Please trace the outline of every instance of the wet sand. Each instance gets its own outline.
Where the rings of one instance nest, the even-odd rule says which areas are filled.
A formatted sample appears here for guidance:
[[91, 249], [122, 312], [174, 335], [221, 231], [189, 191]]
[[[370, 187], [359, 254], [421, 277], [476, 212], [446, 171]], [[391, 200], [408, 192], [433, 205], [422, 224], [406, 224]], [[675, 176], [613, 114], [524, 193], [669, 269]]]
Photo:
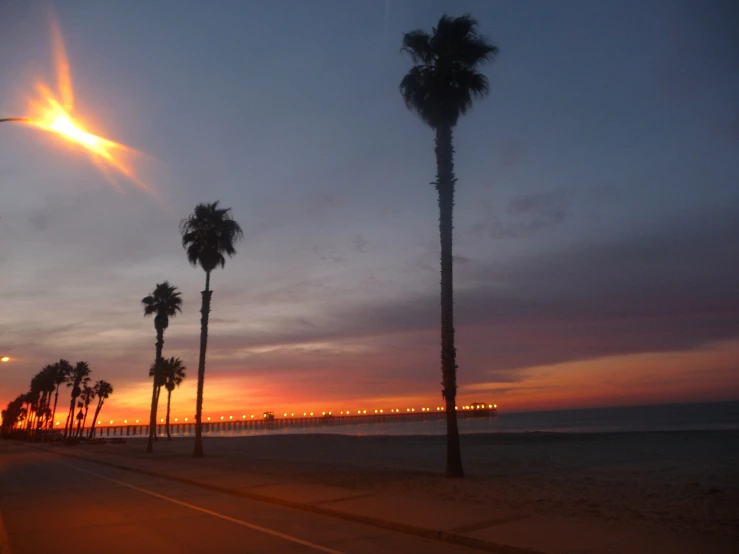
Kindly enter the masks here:
[[[251, 437], [206, 437], [204, 464], [221, 464], [282, 479], [404, 494], [441, 500], [458, 500], [531, 512], [549, 513], [621, 523], [676, 533], [739, 537], [739, 431], [701, 431], [691, 432], [588, 434], [549, 434], [545, 433], [464, 435], [461, 439], [466, 478], [459, 480], [443, 479], [444, 437], [424, 436], [270, 435]], [[154, 455], [164, 463], [190, 458], [193, 439], [158, 440]], [[83, 448], [136, 457], [146, 457], [143, 440], [130, 440], [124, 445], [79, 446]]]

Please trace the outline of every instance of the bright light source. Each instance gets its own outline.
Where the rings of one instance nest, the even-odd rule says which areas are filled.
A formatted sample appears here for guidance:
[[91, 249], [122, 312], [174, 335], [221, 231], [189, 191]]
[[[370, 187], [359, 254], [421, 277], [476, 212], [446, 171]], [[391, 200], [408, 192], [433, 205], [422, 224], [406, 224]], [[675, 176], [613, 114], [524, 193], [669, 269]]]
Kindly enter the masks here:
[[250, 417], [253, 419], [254, 417], [253, 413]]
[[243, 416], [242, 414], [242, 419], [245, 419], [246, 417], [245, 413]]
[[284, 413], [283, 416], [286, 417], [287, 417], [287, 413]]
[[233, 418], [233, 416], [229, 416], [229, 419], [232, 420]]
[[310, 412], [310, 416], [313, 416], [314, 415], [313, 412]]
[[139, 423], [139, 421], [137, 418], [136, 423]]
[[174, 418], [174, 421], [177, 422], [178, 420], [178, 418]]
[[187, 422], [188, 422], [188, 418], [184, 418], [184, 421]]
[[207, 417], [207, 421], [210, 421], [211, 419], [211, 417]]
[[110, 424], [113, 424], [113, 420], [110, 420]]
[[[128, 423], [127, 422], [127, 420], [124, 420], [124, 424]], [[175, 419], [175, 421], [176, 421], [176, 420]]]
[[384, 410], [380, 409], [380, 413], [383, 413], [383, 411]]
[[7, 362], [11, 359], [7, 356], [3, 356], [0, 360], [2, 362]]
[[160, 423], [163, 423], [164, 422], [164, 418], [161, 418], [160, 421]]
[[56, 426], [60, 425], [60, 422], [57, 421], [55, 425], [58, 425]]
[[494, 403], [493, 408], [497, 409], [497, 404], [495, 404]]
[[221, 416], [220, 419], [223, 420], [224, 418], [224, 416]]

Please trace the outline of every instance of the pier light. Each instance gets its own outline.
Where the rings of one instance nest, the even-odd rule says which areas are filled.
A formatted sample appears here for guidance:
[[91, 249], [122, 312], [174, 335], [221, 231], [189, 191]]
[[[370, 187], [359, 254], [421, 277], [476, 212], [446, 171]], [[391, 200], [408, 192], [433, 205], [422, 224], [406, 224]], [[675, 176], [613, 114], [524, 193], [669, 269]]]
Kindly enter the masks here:
[[253, 413], [250, 417], [252, 420], [254, 417]]
[[291, 417], [294, 417], [294, 413], [291, 413]]
[[111, 421], [108, 423], [113, 424], [113, 420], [109, 420]]
[[363, 410], [363, 414], [366, 414], [366, 410]]
[[361, 414], [361, 410], [358, 410], [357, 413], [360, 414]]
[[342, 411], [339, 413], [342, 415], [345, 413]]
[[184, 418], [184, 421], [187, 422], [188, 422], [188, 418]]
[[139, 423], [139, 421], [137, 418], [136, 423]]
[[211, 417], [207, 417], [207, 421], [210, 421], [211, 419]]
[[494, 406], [491, 404], [490, 403], [489, 408], [492, 408]]
[[178, 418], [174, 418], [174, 421], [177, 422], [178, 422]]
[[332, 415], [332, 411], [331, 413], [329, 410], [328, 415]]
[[412, 408], [411, 411], [414, 412], [415, 412], [415, 408]]
[[326, 415], [326, 412], [324, 411], [323, 410], [322, 415]]
[[285, 413], [284, 412], [283, 417], [287, 417], [287, 413]]
[[163, 423], [164, 422], [164, 418], [161, 418], [160, 421], [160, 423]]
[[100, 423], [101, 425], [101, 421], [97, 421], [98, 426]]
[[378, 410], [381, 412], [379, 413], [383, 413], [383, 410], [382, 409]]
[[313, 412], [310, 412], [310, 416], [313, 416], [314, 415]]
[[242, 419], [245, 419], [246, 417], [245, 413], [243, 416], [242, 414]]
[[127, 420], [124, 420], [124, 424], [127, 424]]
[[232, 420], [233, 418], [233, 416], [229, 416], [229, 419]]
[[455, 406], [455, 410], [458, 410], [458, 406]]
[[375, 408], [374, 413], [377, 414], [378, 412], [377, 408], [376, 410]]
[[223, 420], [224, 418], [224, 416], [221, 416], [220, 419]]
[[495, 404], [494, 403], [493, 408], [497, 409], [497, 404]]

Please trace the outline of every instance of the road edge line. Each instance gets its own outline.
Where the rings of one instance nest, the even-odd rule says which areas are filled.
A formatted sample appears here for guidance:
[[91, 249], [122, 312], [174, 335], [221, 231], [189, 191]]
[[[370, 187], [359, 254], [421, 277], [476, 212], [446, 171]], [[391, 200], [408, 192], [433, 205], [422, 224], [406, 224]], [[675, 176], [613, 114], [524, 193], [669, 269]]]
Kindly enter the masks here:
[[548, 554], [541, 551], [507, 545], [458, 534], [450, 531], [434, 530], [407, 524], [400, 523], [370, 516], [359, 515], [309, 503], [292, 501], [268, 496], [243, 490], [231, 489], [218, 485], [202, 482], [184, 477], [169, 475], [149, 470], [86, 457], [81, 455], [42, 448], [28, 446], [37, 450], [76, 459], [172, 481], [181, 483], [234, 496], [317, 514], [389, 530], [446, 543], [473, 548], [494, 554]]

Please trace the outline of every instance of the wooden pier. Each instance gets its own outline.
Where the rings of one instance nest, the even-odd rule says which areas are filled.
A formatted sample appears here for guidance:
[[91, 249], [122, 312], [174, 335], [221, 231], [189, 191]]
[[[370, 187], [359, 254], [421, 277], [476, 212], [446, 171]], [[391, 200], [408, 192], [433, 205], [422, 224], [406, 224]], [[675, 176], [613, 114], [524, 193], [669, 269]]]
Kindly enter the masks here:
[[[230, 418], [217, 421], [202, 421], [202, 434], [229, 433], [250, 430], [254, 431], [284, 428], [317, 427], [416, 421], [430, 421], [445, 418], [445, 411], [411, 411], [407, 412], [337, 415], [295, 416], [285, 416], [272, 419]], [[94, 437], [147, 437], [149, 425], [133, 424], [102, 424], [96, 426]], [[491, 417], [497, 414], [497, 408], [479, 408], [457, 410], [458, 418], [463, 419], [475, 417]], [[195, 431], [195, 422], [170, 422], [170, 435], [175, 436], [192, 436]], [[156, 425], [157, 436], [166, 436], [166, 427], [163, 422]], [[89, 429], [82, 432], [85, 437]]]

